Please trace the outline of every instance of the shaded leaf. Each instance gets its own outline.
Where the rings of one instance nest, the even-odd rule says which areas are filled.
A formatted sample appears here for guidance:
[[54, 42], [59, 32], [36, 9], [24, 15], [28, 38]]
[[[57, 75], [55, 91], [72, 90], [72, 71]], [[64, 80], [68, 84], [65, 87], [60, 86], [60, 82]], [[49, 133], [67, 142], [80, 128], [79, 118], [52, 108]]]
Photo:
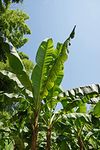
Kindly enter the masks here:
[[99, 101], [94, 108], [94, 111], [93, 112], [96, 117], [100, 117], [100, 101]]
[[12, 45], [12, 44], [7, 41], [7, 40], [3, 38], [4, 42], [3, 40], [4, 45], [7, 45], [8, 51], [7, 55], [8, 57], [9, 63], [12, 69], [12, 72], [15, 73], [22, 85], [27, 89], [31, 91], [32, 91], [32, 87], [31, 82], [27, 74], [24, 66], [16, 50]]

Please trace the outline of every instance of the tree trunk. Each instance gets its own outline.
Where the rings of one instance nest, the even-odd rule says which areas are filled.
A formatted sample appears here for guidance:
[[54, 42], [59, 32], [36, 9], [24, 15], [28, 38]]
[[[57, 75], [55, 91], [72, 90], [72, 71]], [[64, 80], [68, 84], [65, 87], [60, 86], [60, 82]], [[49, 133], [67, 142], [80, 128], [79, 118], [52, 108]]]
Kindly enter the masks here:
[[80, 150], [83, 150], [83, 142], [80, 136], [78, 138], [78, 144], [80, 148]]
[[47, 133], [46, 140], [47, 138], [46, 143], [47, 141], [46, 146], [46, 150], [50, 150], [51, 142], [51, 128], [48, 128]]
[[33, 131], [32, 132], [32, 143], [31, 150], [37, 150], [37, 142], [38, 128], [38, 119], [39, 115], [38, 117], [38, 112], [34, 112], [34, 124], [32, 126]]

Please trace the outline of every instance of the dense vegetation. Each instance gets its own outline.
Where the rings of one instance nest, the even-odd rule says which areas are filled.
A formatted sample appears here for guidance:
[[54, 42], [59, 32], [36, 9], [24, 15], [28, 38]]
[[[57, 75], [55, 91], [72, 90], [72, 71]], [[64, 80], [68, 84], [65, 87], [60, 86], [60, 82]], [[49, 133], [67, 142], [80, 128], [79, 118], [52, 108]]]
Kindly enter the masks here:
[[[22, 52], [19, 52], [15, 49], [19, 48], [25, 44], [27, 40], [24, 37], [25, 34], [30, 34], [30, 31], [24, 20], [28, 19], [27, 15], [21, 11], [17, 10], [9, 10], [11, 2], [21, 2], [19, 1], [4, 1], [0, 1], [0, 43], [0, 150], [38, 150], [36, 149], [45, 150], [79, 150], [95, 150], [100, 149], [100, 128], [99, 130], [100, 122], [100, 103], [99, 99], [100, 95], [100, 84], [94, 84], [89, 86], [81, 87], [75, 89], [64, 91], [60, 88], [61, 83], [64, 75], [64, 62], [68, 59], [70, 40], [74, 38], [75, 30], [75, 26], [74, 28], [69, 36], [63, 44], [58, 42], [55, 48], [52, 39], [48, 39], [42, 42], [41, 43], [38, 49], [36, 57], [36, 64], [34, 65], [29, 59], [27, 55]], [[60, 102], [62, 108], [58, 111], [57, 106]], [[10, 17], [12, 14], [14, 17]]]

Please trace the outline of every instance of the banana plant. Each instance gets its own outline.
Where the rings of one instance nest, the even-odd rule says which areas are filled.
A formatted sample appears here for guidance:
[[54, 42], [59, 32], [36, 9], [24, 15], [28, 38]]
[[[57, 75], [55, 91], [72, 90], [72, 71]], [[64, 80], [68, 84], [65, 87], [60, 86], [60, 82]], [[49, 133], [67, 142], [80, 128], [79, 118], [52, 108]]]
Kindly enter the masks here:
[[76, 149], [82, 150], [93, 149], [99, 149], [100, 147], [99, 148], [100, 143], [99, 136], [100, 135], [99, 126], [96, 128], [95, 124], [93, 127], [91, 116], [90, 114], [81, 113], [73, 112], [75, 113], [62, 114], [62, 115], [59, 119], [54, 125], [54, 126], [56, 129], [56, 142], [58, 146], [58, 150], [63, 150], [63, 149], [67, 150]]
[[[99, 149], [99, 142], [98, 137], [100, 134], [99, 127], [96, 127], [94, 123], [93, 125], [93, 118], [99, 122], [100, 121], [99, 117], [100, 113], [99, 106], [100, 101], [99, 100], [99, 84], [94, 84], [92, 85], [83, 87], [75, 89], [69, 90], [65, 93], [63, 91], [63, 96], [61, 90], [58, 91], [60, 91], [57, 97], [52, 97], [56, 99], [57, 100], [50, 101], [51, 97], [49, 99], [46, 103], [46, 107], [48, 114], [44, 115], [44, 119], [42, 115], [42, 117], [45, 122], [45, 125], [46, 123], [48, 128], [47, 131], [47, 142], [49, 139], [49, 143], [47, 146], [47, 150], [50, 150], [50, 144], [53, 138], [52, 135], [53, 132], [55, 132], [57, 138], [58, 135], [57, 142], [58, 144], [56, 145], [60, 148], [57, 149], [80, 149], [80, 150], [93, 148], [94, 149]], [[61, 102], [62, 106], [61, 110], [56, 113], [55, 111], [55, 107], [58, 102]], [[91, 108], [86, 108], [90, 106], [86, 106], [89, 104], [94, 105], [91, 112]], [[97, 131], [99, 133], [96, 135]], [[54, 145], [53, 142], [52, 145]], [[87, 142], [88, 144], [88, 145], [86, 144]]]
[[[32, 136], [31, 150], [36, 150], [37, 148], [38, 142], [37, 144], [38, 129], [39, 121], [38, 121], [42, 107], [41, 107], [43, 100], [45, 100], [48, 95], [56, 86], [56, 81], [57, 83], [57, 88], [59, 82], [59, 85], [61, 81], [60, 81], [64, 73], [63, 71], [64, 65], [64, 63], [68, 57], [68, 47], [70, 44], [70, 39], [74, 38], [75, 26], [73, 30], [73, 31], [64, 43], [58, 43], [56, 48], [54, 48], [53, 41], [51, 38], [43, 41], [40, 45], [36, 56], [36, 64], [34, 68], [33, 69], [31, 77], [27, 75], [24, 65], [21, 60], [16, 50], [11, 43], [10, 43], [5, 39], [1, 36], [3, 50], [4, 49], [6, 49], [7, 57], [11, 68], [11, 72], [7, 71], [1, 72], [1, 75], [6, 77], [10, 79], [19, 90], [19, 92], [10, 91], [10, 92], [1, 91], [0, 94], [1, 99], [3, 102], [8, 101], [14, 100], [21, 103], [22, 101], [26, 101], [30, 104], [31, 108], [31, 117], [30, 122], [31, 120]], [[14, 105], [12, 105], [12, 109], [14, 109]]]
[[[71, 113], [76, 109], [78, 113], [79, 112], [86, 113], [86, 103], [92, 104], [94, 105], [92, 113], [96, 118], [100, 116], [99, 108], [100, 104], [99, 99], [100, 90], [99, 89], [100, 85], [96, 84], [89, 86], [82, 87], [67, 91], [63, 93], [59, 87], [63, 78], [64, 72], [64, 63], [68, 57], [68, 47], [70, 44], [70, 39], [73, 38], [75, 27], [70, 35], [64, 43], [58, 43], [56, 48], [54, 48], [52, 39], [48, 39], [42, 42], [39, 47], [36, 57], [36, 64], [33, 69], [31, 77], [27, 75], [24, 65], [21, 60], [15, 48], [5, 39], [1, 36], [2, 45], [3, 49], [6, 49], [8, 59], [11, 67], [11, 71], [0, 71], [0, 77], [9, 79], [12, 84], [13, 82], [13, 86], [10, 90], [6, 89], [0, 92], [1, 106], [0, 110], [2, 113], [2, 108], [8, 112], [10, 112], [10, 115], [15, 108], [16, 107], [23, 103], [22, 108], [19, 107], [19, 109], [16, 114], [13, 115], [9, 120], [13, 118], [14, 119], [17, 114], [17, 119], [25, 117], [28, 119], [23, 121], [21, 126], [26, 126], [26, 129], [24, 127], [20, 127], [21, 130], [26, 130], [28, 133], [27, 127], [31, 129], [32, 138], [31, 147], [32, 150], [36, 150], [38, 146], [38, 133], [40, 133], [41, 122], [40, 119], [43, 112], [42, 121], [44, 120], [47, 126], [46, 127], [46, 138], [45, 149], [47, 150], [51, 149], [52, 133], [54, 133], [54, 126], [57, 122], [62, 113], [66, 114]], [[20, 131], [16, 130], [15, 126], [14, 132], [16, 131], [17, 136], [13, 135], [15, 142], [15, 147], [20, 144], [21, 149], [25, 149], [25, 143], [23, 135]], [[59, 101], [62, 104], [63, 108], [62, 112], [55, 113], [55, 109]], [[21, 109], [25, 109], [25, 113], [23, 110]], [[17, 128], [19, 126], [17, 122]], [[16, 142], [16, 136], [18, 140]], [[27, 149], [30, 149], [29, 145]], [[78, 135], [79, 139], [81, 137]], [[28, 138], [29, 140], [29, 135]]]
[[[91, 139], [90, 141], [95, 141], [96, 137], [95, 138], [94, 135], [94, 131], [92, 131], [92, 124], [91, 115], [95, 115], [96, 118], [99, 117], [99, 84], [97, 85], [93, 84], [95, 85], [87, 86], [71, 90], [68, 90], [65, 94], [64, 91], [62, 96], [62, 90], [58, 88], [56, 83], [56, 89], [52, 89], [52, 92], [50, 92], [44, 101], [43, 105], [44, 109], [41, 109], [45, 111], [41, 113], [42, 122], [41, 128], [43, 129], [44, 127], [44, 133], [46, 132], [45, 138], [43, 142], [43, 139], [42, 142], [45, 146], [44, 141], [46, 141], [46, 150], [50, 150], [52, 146], [52, 150], [54, 148], [52, 145], [55, 145], [52, 142], [53, 137], [52, 136], [53, 133], [56, 133], [56, 129], [58, 129], [58, 126], [55, 125], [59, 124], [60, 125], [61, 124], [59, 133], [61, 133], [55, 136], [58, 136], [60, 139], [60, 135], [64, 138], [64, 136], [61, 130], [63, 130], [61, 126], [63, 126], [64, 124], [64, 129], [70, 130], [72, 130], [72, 123], [73, 125], [73, 129], [74, 133], [71, 133], [70, 131], [70, 140], [68, 143], [66, 140], [68, 139], [69, 135], [69, 130], [68, 133], [64, 130], [64, 134], [66, 134], [66, 138], [65, 143], [63, 143], [64, 141], [64, 139], [62, 139], [62, 144], [58, 142], [59, 147], [63, 149], [70, 149], [71, 146], [73, 149], [77, 149], [80, 148], [80, 150], [88, 148], [89, 147], [85, 146], [86, 142], [86, 140], [84, 141], [86, 134], [86, 133], [90, 132], [92, 133], [92, 137], [89, 138]], [[94, 108], [93, 112], [89, 113], [87, 109], [88, 105], [87, 107], [88, 104], [95, 105]], [[62, 108], [56, 112], [56, 107], [59, 102], [62, 104]], [[75, 140], [77, 140], [77, 143], [72, 144], [72, 137], [75, 136]], [[98, 148], [96, 144], [96, 146], [93, 145], [91, 147], [91, 142], [89, 144], [90, 147], [97, 148]], [[67, 128], [67, 124], [65, 124], [65, 117], [68, 124], [68, 126]], [[81, 88], [81, 94], [79, 93]], [[89, 111], [91, 110], [89, 107]], [[97, 89], [98, 86], [98, 91]], [[96, 114], [97, 112], [97, 116]], [[70, 123], [70, 127], [69, 125]], [[74, 148], [73, 146], [74, 144]]]
[[[42, 115], [42, 122], [44, 121], [45, 126], [44, 129], [46, 128], [47, 132], [45, 140], [47, 141], [46, 150], [50, 150], [52, 144], [53, 146], [54, 144], [52, 143], [51, 145], [52, 140], [52, 133], [55, 132], [56, 134], [56, 130], [54, 131], [55, 127], [57, 129], [58, 127], [54, 125], [57, 124], [61, 124], [59, 134], [66, 139], [65, 142], [64, 144], [64, 139], [62, 140], [62, 144], [58, 142], [59, 147], [63, 149], [70, 149], [71, 146], [73, 149], [77, 149], [79, 148], [81, 150], [86, 149], [90, 147], [94, 148], [98, 148], [96, 142], [97, 141], [99, 142], [98, 139], [98, 137], [94, 136], [94, 131], [92, 131], [92, 124], [91, 115], [96, 115], [94, 116], [98, 119], [100, 113], [99, 108], [99, 84], [93, 84], [93, 85], [82, 87], [70, 90], [69, 90], [65, 93], [64, 91], [62, 94], [61, 89], [57, 90], [59, 89], [53, 90], [57, 92], [51, 92], [50, 91], [50, 95], [47, 96], [45, 102], [44, 100], [45, 105], [45, 109], [44, 112], [48, 112], [46, 114]], [[66, 140], [67, 140], [69, 136], [67, 132], [68, 131], [64, 131], [64, 134], [66, 134], [66, 138], [64, 136], [61, 131], [62, 129], [63, 124], [65, 124], [64, 129], [71, 130], [72, 130], [72, 123], [73, 125], [73, 129], [74, 133], [72, 133], [72, 135], [70, 131], [70, 141], [68, 143]], [[91, 138], [90, 136], [89, 147], [84, 145], [88, 142], [85, 138], [87, 132], [91, 132], [92, 134]], [[86, 106], [89, 104], [94, 105], [94, 108], [92, 113], [89, 113], [87, 109], [88, 109], [89, 106]], [[57, 105], [60, 101], [61, 105], [62, 103], [62, 107], [60, 111], [56, 112], [55, 109]], [[69, 121], [70, 126], [67, 127], [67, 124], [63, 123], [66, 121], [62, 119], [64, 115], [68, 124]], [[76, 136], [75, 141], [77, 140], [77, 144], [76, 142], [72, 144], [72, 137], [75, 136]], [[93, 143], [91, 146], [91, 140], [95, 142], [94, 146]], [[89, 107], [89, 111], [91, 110]], [[97, 139], [96, 141], [94, 139]], [[59, 120], [60, 117], [60, 122]], [[74, 148], [73, 146], [74, 144]]]
[[[67, 144], [66, 140], [70, 140], [68, 138], [69, 136], [66, 130], [63, 134], [61, 134], [63, 145], [63, 146], [68, 147], [67, 149], [77, 149], [79, 148], [80, 150], [91, 149], [99, 149], [99, 145], [98, 147], [100, 140], [99, 142], [98, 137], [100, 134], [99, 127], [96, 127], [94, 122], [93, 124], [94, 117], [99, 123], [100, 121], [100, 84], [92, 84], [92, 85], [81, 87], [69, 90], [68, 90], [65, 92], [59, 93], [61, 94], [57, 97], [59, 98], [63, 108], [63, 110], [62, 108], [63, 114], [66, 118], [67, 123], [65, 126], [68, 124], [69, 128], [68, 130], [70, 130], [72, 127], [73, 126], [74, 133], [71, 133], [70, 131], [71, 138], [76, 135], [77, 143], [73, 143], [69, 141]], [[89, 117], [88, 121], [86, 120], [87, 116]], [[60, 120], [59, 124], [64, 121], [62, 121]], [[61, 144], [61, 142], [58, 140], [60, 144], [59, 147]], [[71, 139], [71, 141], [74, 141], [74, 139]], [[73, 147], [73, 145], [76, 146], [77, 147]], [[66, 139], [65, 141], [64, 143], [64, 139]], [[58, 139], [61, 137], [57, 136], [59, 137]], [[60, 149], [62, 147], [61, 145]], [[98, 133], [97, 135], [95, 134]], [[62, 148], [65, 149], [64, 147]], [[80, 117], [81, 115], [81, 119]], [[64, 123], [65, 124], [65, 120]], [[71, 143], [72, 145], [70, 145]], [[87, 143], [89, 144], [86, 144]]]

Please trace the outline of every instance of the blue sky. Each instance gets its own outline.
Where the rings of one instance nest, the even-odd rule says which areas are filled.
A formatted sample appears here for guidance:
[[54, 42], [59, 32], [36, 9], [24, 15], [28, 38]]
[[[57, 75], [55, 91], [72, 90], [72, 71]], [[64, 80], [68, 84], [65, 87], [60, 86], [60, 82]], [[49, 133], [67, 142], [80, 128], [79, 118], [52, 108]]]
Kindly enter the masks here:
[[69, 47], [70, 52], [68, 60], [65, 64], [65, 75], [63, 80], [62, 85], [65, 90], [68, 89], [77, 87], [94, 83], [99, 83], [100, 81], [100, 0], [82, 0], [84, 1], [78, 0], [31, 0], [24, 0], [23, 5], [19, 6], [18, 7], [26, 12], [30, 17], [29, 21], [27, 22], [32, 32], [32, 33], [29, 37], [29, 41], [21, 50], [28, 54], [33, 62], [35, 59], [36, 52], [38, 48], [38, 47], [42, 40], [48, 37], [52, 37], [54, 41], [55, 45], [59, 40], [59, 42], [63, 42], [69, 34], [74, 26], [75, 25], [77, 26], [76, 31], [76, 35], [74, 39], [73, 39], [71, 43], [72, 43], [71, 47]]

